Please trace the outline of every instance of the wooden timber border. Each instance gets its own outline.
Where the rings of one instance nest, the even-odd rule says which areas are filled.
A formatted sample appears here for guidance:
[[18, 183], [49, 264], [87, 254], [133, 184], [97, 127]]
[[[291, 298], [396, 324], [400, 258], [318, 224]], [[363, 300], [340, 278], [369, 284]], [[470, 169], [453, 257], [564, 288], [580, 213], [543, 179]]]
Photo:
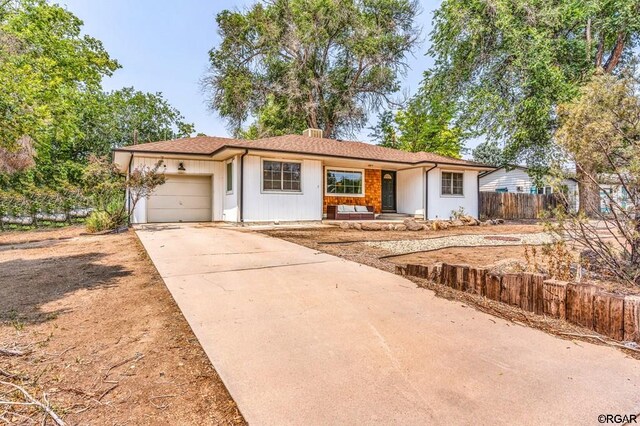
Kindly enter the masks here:
[[510, 274], [495, 274], [483, 268], [475, 268], [465, 265], [456, 265], [444, 263], [430, 266], [411, 264], [396, 266], [396, 273], [403, 276], [411, 276], [428, 279], [434, 282], [458, 290], [472, 293], [538, 314], [568, 321], [592, 330], [616, 340], [640, 343], [640, 296], [615, 294], [606, 292], [593, 285], [558, 281], [541, 274], [524, 273]]

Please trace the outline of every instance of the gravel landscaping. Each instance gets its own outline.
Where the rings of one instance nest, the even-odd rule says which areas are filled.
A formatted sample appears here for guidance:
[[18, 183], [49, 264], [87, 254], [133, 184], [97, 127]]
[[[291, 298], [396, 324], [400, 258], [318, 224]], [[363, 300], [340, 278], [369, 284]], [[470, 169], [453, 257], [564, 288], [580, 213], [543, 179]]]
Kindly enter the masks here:
[[385, 250], [394, 255], [399, 255], [423, 251], [428, 251], [451, 247], [503, 246], [516, 245], [540, 245], [553, 242], [554, 237], [547, 233], [530, 233], [528, 234], [509, 234], [510, 239], [501, 238], [504, 236], [487, 234], [488, 235], [455, 235], [435, 238], [416, 240], [369, 241], [364, 243], [365, 245]]

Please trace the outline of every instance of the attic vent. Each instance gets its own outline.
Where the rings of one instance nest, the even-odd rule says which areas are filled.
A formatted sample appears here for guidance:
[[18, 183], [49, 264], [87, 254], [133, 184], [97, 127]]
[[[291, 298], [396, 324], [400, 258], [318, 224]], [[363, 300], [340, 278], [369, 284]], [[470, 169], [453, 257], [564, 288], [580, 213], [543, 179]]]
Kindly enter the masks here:
[[323, 138], [323, 130], [319, 129], [310, 128], [303, 131], [303, 135], [307, 137], [319, 138]]

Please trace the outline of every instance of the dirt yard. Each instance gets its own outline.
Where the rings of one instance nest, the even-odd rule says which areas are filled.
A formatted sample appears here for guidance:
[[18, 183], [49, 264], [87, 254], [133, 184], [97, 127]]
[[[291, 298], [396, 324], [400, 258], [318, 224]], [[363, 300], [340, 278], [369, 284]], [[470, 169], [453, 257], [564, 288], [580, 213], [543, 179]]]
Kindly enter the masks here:
[[[0, 381], [20, 385], [35, 398], [48, 404], [68, 424], [244, 424], [244, 420], [138, 241], [133, 232], [101, 236], [82, 235], [83, 228], [72, 227], [54, 230], [0, 234], [0, 349], [21, 352], [23, 356], [10, 356], [0, 353]], [[42, 411], [31, 405], [0, 405], [0, 420], [8, 423], [29, 424], [54, 424]], [[0, 400], [25, 401], [9, 385], [1, 384]]]
[[486, 267], [508, 259], [517, 260], [522, 262], [526, 261], [524, 246], [486, 246], [479, 249], [474, 247], [460, 247], [448, 248], [430, 251], [397, 256], [388, 259], [395, 264], [420, 264], [429, 265], [441, 262], [450, 264], [463, 263], [470, 266], [479, 267]]
[[[462, 235], [474, 235], [485, 234], [506, 236], [510, 234], [538, 233], [543, 231], [543, 227], [535, 224], [522, 224], [517, 223], [485, 227], [463, 227], [445, 230], [433, 231], [364, 231], [352, 229], [343, 230], [338, 227], [287, 229], [271, 229], [260, 232], [347, 259], [389, 271], [393, 271], [396, 263], [395, 258], [380, 259], [393, 254], [389, 251], [363, 244], [372, 241], [417, 240]], [[505, 247], [497, 247], [497, 253]]]

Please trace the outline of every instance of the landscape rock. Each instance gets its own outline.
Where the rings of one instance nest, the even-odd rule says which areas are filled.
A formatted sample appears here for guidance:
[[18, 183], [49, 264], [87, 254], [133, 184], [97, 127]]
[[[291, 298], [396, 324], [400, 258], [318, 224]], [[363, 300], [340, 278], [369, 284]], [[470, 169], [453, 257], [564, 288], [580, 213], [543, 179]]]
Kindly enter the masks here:
[[375, 223], [365, 222], [361, 224], [361, 228], [362, 230], [371, 231], [378, 231], [382, 229], [382, 225], [378, 223]]
[[407, 227], [403, 224], [397, 224], [394, 229], [397, 231], [406, 231], [407, 229]]
[[440, 230], [444, 230], [449, 228], [449, 224], [447, 222], [439, 220], [436, 220], [432, 222], [432, 229], [436, 231]]
[[423, 225], [419, 223], [413, 218], [408, 218], [403, 221], [403, 222], [407, 229], [411, 231], [418, 231], [423, 230]]
[[450, 221], [450, 226], [453, 227], [460, 227], [465, 226], [465, 222], [459, 219], [454, 220]]
[[353, 224], [353, 229], [362, 230], [362, 225], [359, 223], [357, 222]]
[[475, 226], [479, 225], [480, 221], [473, 217], [468, 215], [464, 215], [459, 218], [465, 225], [466, 226]]
[[341, 229], [345, 230], [350, 228], [350, 224], [347, 222], [341, 222], [339, 226]]

